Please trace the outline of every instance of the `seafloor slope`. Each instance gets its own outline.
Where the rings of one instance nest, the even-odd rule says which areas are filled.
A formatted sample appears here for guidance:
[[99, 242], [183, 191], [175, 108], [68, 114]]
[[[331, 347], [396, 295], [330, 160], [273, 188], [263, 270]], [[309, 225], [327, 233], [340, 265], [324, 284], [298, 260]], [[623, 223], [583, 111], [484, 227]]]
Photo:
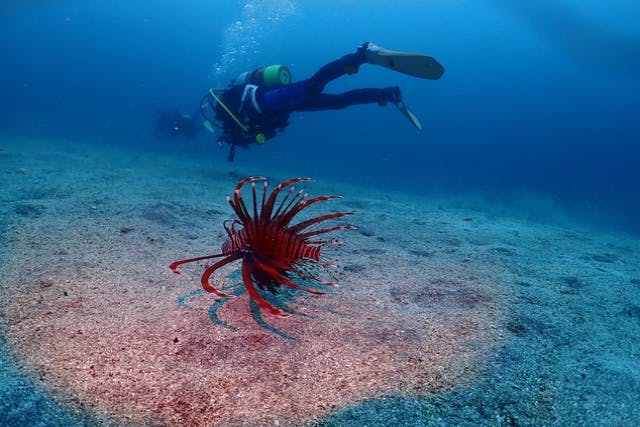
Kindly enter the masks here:
[[239, 178], [252, 174], [272, 176], [272, 185], [285, 177], [282, 171], [244, 170], [185, 159], [75, 145], [48, 150], [36, 142], [2, 146], [2, 269], [0, 311], [7, 384], [21, 384], [29, 393], [2, 390], [5, 424], [68, 425], [70, 415], [80, 424], [185, 425], [389, 425], [390, 420], [397, 425], [631, 425], [640, 418], [640, 339], [640, 242], [627, 236], [605, 234], [573, 225], [536, 221], [466, 200], [436, 200], [327, 182], [304, 185], [311, 195], [342, 193], [346, 198], [315, 210], [356, 210], [358, 215], [348, 219], [360, 229], [339, 234], [344, 244], [325, 253], [338, 264], [338, 287], [319, 297], [288, 291], [276, 300], [296, 310], [296, 315], [279, 320], [250, 306], [234, 264], [215, 279], [241, 297], [223, 302], [199, 291], [198, 279], [204, 263], [183, 268], [191, 280], [172, 275], [166, 266], [177, 259], [217, 252], [224, 238], [222, 221], [232, 215], [225, 199]]

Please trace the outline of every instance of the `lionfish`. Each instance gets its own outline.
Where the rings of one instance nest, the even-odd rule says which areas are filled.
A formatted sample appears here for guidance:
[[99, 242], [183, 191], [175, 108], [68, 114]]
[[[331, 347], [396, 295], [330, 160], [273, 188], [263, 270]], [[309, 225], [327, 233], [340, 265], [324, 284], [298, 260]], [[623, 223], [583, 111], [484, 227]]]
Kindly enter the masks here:
[[[218, 296], [228, 298], [233, 296], [211, 285], [210, 280], [213, 273], [223, 266], [236, 260], [242, 259], [241, 273], [244, 285], [251, 299], [261, 308], [277, 316], [286, 317], [287, 313], [275, 307], [260, 295], [254, 284], [262, 290], [266, 289], [275, 294], [281, 285], [315, 294], [324, 294], [316, 290], [303, 288], [291, 280], [294, 275], [326, 285], [335, 284], [321, 279], [311, 271], [318, 266], [327, 266], [320, 258], [322, 247], [334, 241], [315, 237], [339, 230], [355, 229], [350, 225], [335, 225], [322, 228], [313, 226], [320, 223], [350, 215], [355, 212], [337, 212], [321, 215], [292, 224], [294, 217], [303, 210], [315, 203], [343, 197], [334, 195], [326, 195], [310, 198], [301, 190], [295, 192], [294, 183], [313, 180], [309, 178], [292, 178], [279, 183], [267, 197], [267, 182], [265, 177], [253, 176], [241, 180], [235, 187], [233, 198], [227, 196], [227, 200], [238, 218], [224, 221], [223, 226], [228, 236], [221, 249], [221, 253], [174, 261], [169, 267], [174, 273], [179, 274], [178, 267], [183, 264], [214, 258], [223, 258], [207, 268], [201, 276], [201, 285], [205, 290]], [[242, 198], [242, 187], [251, 182], [252, 197], [251, 212]], [[260, 203], [256, 194], [256, 181], [264, 181]], [[289, 189], [276, 206], [278, 196], [287, 186]]]

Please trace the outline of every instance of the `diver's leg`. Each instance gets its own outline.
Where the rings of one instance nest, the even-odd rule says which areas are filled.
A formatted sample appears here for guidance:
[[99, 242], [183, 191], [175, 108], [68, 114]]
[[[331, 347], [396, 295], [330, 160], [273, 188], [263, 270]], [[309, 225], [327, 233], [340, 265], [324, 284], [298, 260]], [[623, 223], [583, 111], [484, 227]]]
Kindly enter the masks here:
[[308, 97], [307, 92], [307, 86], [308, 80], [305, 80], [286, 86], [265, 91], [260, 98], [259, 102], [261, 109], [264, 114], [277, 114], [290, 112], [299, 109], [300, 106], [307, 102]]
[[304, 111], [309, 111], [339, 109], [358, 104], [368, 104], [377, 102], [381, 105], [385, 105], [389, 102], [393, 103], [400, 111], [419, 131], [423, 128], [419, 120], [409, 109], [403, 101], [400, 88], [396, 86], [382, 89], [360, 89], [347, 92], [340, 94], [326, 94], [322, 93], [310, 98], [306, 104], [300, 106], [299, 110]]
[[339, 94], [329, 94], [321, 93], [311, 98], [308, 98], [306, 102], [297, 108], [301, 111], [309, 111], [339, 109], [345, 108], [353, 105], [377, 103], [384, 106], [387, 102], [395, 102], [401, 98], [399, 88], [395, 87], [383, 88], [385, 89], [371, 88], [359, 89], [346, 92]]
[[346, 74], [355, 74], [358, 70], [359, 66], [367, 62], [367, 60], [364, 49], [361, 48], [355, 53], [348, 54], [321, 67], [307, 82], [307, 88], [309, 95], [322, 92], [327, 83]]
[[[324, 109], [313, 107], [316, 102], [325, 102], [329, 105], [328, 109], [341, 108], [345, 107], [331, 107], [332, 103], [328, 101], [317, 101], [317, 97], [324, 89], [327, 83], [346, 74], [355, 74], [358, 70], [359, 66], [367, 62], [367, 46], [370, 44], [366, 43], [354, 53], [348, 54], [321, 67], [312, 77], [287, 86], [265, 91], [259, 102], [263, 113], [273, 114], [304, 109]], [[356, 95], [353, 102], [349, 102], [344, 106], [356, 104], [379, 102], [379, 99], [363, 101]], [[335, 106], [347, 101], [337, 100]], [[344, 99], [352, 99], [347, 94]]]

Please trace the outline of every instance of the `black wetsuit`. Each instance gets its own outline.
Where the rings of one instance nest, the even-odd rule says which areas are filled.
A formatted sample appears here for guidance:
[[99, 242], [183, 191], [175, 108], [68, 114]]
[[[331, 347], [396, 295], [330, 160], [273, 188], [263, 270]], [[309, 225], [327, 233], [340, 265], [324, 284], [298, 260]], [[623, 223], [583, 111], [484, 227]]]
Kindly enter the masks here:
[[381, 89], [377, 88], [366, 88], [353, 90], [337, 94], [331, 94], [323, 93], [324, 88], [329, 82], [346, 74], [354, 74], [361, 65], [367, 62], [363, 51], [358, 51], [331, 62], [319, 69], [311, 78], [286, 86], [264, 91], [261, 98], [258, 93], [258, 102], [263, 114], [276, 114], [285, 112], [289, 113], [295, 111], [310, 111], [340, 109], [356, 104], [383, 103], [392, 99], [392, 88]]
[[341, 109], [352, 105], [376, 103], [383, 104], [395, 100], [399, 93], [398, 87], [357, 89], [337, 94], [328, 94], [323, 92], [326, 85], [333, 80], [347, 74], [354, 74], [362, 64], [367, 63], [364, 47], [351, 54], [346, 55], [323, 66], [312, 77], [292, 84], [270, 89], [257, 85], [233, 84], [228, 87], [222, 96], [222, 101], [244, 126], [240, 126], [219, 104], [216, 109], [216, 118], [222, 122], [223, 134], [219, 139], [232, 145], [229, 159], [233, 160], [235, 145], [246, 146], [256, 141], [256, 136], [260, 134], [267, 140], [274, 137], [277, 131], [283, 131], [287, 125], [290, 113], [296, 111], [311, 111]]

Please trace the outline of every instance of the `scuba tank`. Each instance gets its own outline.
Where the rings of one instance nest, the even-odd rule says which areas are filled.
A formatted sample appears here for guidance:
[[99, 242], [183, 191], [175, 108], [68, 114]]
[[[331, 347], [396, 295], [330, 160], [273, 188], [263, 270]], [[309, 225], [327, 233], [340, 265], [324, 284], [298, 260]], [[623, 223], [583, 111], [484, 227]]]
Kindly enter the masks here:
[[[242, 73], [232, 81], [226, 89], [215, 89], [211, 88], [201, 101], [201, 111], [207, 123], [220, 128], [224, 132], [218, 139], [218, 143], [225, 142], [230, 143], [229, 161], [234, 159], [236, 145], [247, 147], [251, 142], [262, 144], [267, 140], [274, 137], [277, 131], [283, 131], [288, 123], [288, 113], [283, 113], [270, 117], [263, 117], [256, 123], [244, 123], [236, 115], [240, 109], [243, 93], [246, 85], [254, 85], [267, 90], [282, 87], [291, 84], [292, 78], [290, 70], [285, 65], [272, 65]], [[214, 112], [212, 117], [204, 110], [208, 107]], [[215, 121], [223, 123], [220, 125]]]
[[233, 82], [234, 85], [242, 85], [251, 84], [263, 87], [267, 89], [271, 89], [288, 85], [291, 83], [292, 78], [290, 70], [284, 65], [272, 65], [265, 67], [250, 71], [241, 73]]

